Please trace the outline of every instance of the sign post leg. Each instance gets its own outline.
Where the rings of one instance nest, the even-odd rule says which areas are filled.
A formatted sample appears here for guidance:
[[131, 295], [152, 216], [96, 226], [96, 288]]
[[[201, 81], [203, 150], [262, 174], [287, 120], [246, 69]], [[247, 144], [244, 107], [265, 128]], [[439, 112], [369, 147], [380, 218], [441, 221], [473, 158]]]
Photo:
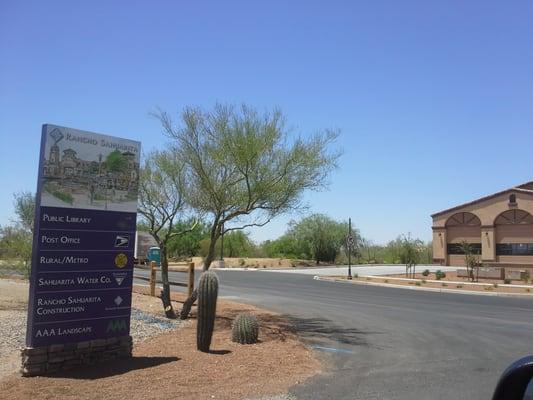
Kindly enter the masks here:
[[150, 285], [150, 295], [154, 297], [155, 297], [156, 274], [157, 269], [157, 265], [155, 261], [151, 261], [150, 265], [151, 265]]

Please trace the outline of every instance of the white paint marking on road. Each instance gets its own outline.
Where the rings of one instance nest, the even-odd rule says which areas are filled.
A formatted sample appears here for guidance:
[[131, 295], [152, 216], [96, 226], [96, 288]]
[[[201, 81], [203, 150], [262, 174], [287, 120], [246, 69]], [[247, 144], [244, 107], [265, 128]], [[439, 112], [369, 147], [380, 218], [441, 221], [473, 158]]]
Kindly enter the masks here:
[[315, 345], [310, 347], [314, 348], [312, 349], [320, 350], [328, 352], [337, 353], [342, 353], [353, 354], [353, 351], [342, 349], [333, 348], [329, 347], [326, 347]]
[[218, 296], [221, 298], [231, 300], [235, 300], [242, 299], [242, 297], [240, 296], [229, 295], [227, 296]]

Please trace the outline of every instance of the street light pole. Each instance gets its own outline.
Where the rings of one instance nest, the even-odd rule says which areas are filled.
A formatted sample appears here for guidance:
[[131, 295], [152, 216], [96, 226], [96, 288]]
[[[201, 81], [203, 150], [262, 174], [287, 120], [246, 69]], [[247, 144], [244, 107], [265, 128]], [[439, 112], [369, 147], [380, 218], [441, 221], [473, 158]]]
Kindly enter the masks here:
[[224, 249], [224, 233], [222, 233], [221, 236], [221, 244], [220, 259], [221, 263], [223, 261]]
[[[221, 228], [221, 248], [220, 255], [219, 268], [221, 268], [225, 267], [224, 262], [224, 223], [222, 223]], [[222, 218], [224, 215], [223, 213]]]
[[348, 253], [349, 268], [348, 269], [348, 275], [347, 279], [350, 280], [352, 279], [351, 266], [351, 255], [352, 243], [353, 239], [351, 229], [351, 218], [349, 218], [349, 228], [347, 241]]

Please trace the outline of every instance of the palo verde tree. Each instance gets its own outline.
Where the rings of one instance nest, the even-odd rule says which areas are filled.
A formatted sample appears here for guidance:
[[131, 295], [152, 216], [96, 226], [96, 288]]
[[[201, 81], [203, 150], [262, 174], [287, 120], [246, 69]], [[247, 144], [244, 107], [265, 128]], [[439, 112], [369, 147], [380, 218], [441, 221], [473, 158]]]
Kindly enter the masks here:
[[168, 243], [169, 256], [179, 258], [196, 256], [201, 250], [203, 241], [208, 235], [207, 225], [196, 218], [189, 218], [189, 219], [175, 223], [174, 229], [179, 232], [186, 230], [195, 224], [196, 224], [195, 228], [191, 231], [179, 236], [174, 236]]
[[[460, 244], [460, 248], [465, 257], [465, 264], [467, 271], [467, 279], [473, 281], [478, 279], [479, 272], [479, 268], [481, 265], [479, 255], [471, 244], [466, 241], [462, 241]], [[476, 269], [476, 273], [474, 276], [474, 269]]]
[[161, 272], [163, 287], [161, 296], [166, 316], [171, 319], [176, 317], [170, 299], [170, 289], [168, 275], [168, 244], [173, 238], [183, 235], [193, 230], [196, 224], [193, 220], [188, 227], [180, 226], [181, 230], [177, 230], [175, 225], [187, 212], [184, 196], [187, 187], [184, 174], [185, 170], [183, 161], [179, 157], [178, 153], [166, 151], [157, 151], [148, 155], [140, 171], [138, 212], [141, 216], [141, 223], [147, 227], [148, 231], [157, 242], [161, 252]]
[[34, 228], [35, 210], [35, 195], [28, 191], [16, 193], [14, 195], [14, 201], [15, 213], [17, 217], [16, 223], [20, 225], [20, 227], [29, 232], [33, 233]]
[[[305, 191], [325, 188], [330, 174], [335, 167], [339, 153], [330, 148], [337, 136], [337, 132], [329, 131], [308, 137], [291, 137], [285, 125], [285, 118], [280, 110], [261, 113], [246, 105], [239, 107], [218, 104], [211, 110], [189, 107], [182, 110], [180, 123], [176, 126], [167, 113], [161, 112], [157, 115], [167, 136], [174, 140], [173, 150], [185, 164], [185, 178], [189, 184], [188, 201], [193, 209], [209, 218], [209, 246], [204, 261], [204, 270], [208, 270], [215, 257], [215, 244], [221, 235], [230, 231], [255, 226], [264, 226], [273, 218], [281, 214], [302, 207], [302, 196]], [[190, 300], [181, 314], [188, 315]]]
[[420, 263], [421, 258], [423, 249], [423, 242], [419, 239], [414, 239], [409, 235], [403, 235], [399, 238], [400, 248], [399, 246], [400, 259], [402, 263], [406, 265], [406, 277], [409, 270], [411, 273], [412, 277], [414, 277], [416, 272], [416, 265]]
[[[313, 258], [318, 265], [321, 261], [334, 263], [337, 257], [342, 248], [346, 247], [346, 238], [348, 231], [348, 223], [335, 221], [326, 215], [322, 214], [312, 214], [298, 222], [292, 227], [293, 235], [300, 244], [299, 247], [306, 250], [306, 258]], [[359, 236], [358, 231], [352, 229], [352, 234], [355, 238], [357, 244]]]

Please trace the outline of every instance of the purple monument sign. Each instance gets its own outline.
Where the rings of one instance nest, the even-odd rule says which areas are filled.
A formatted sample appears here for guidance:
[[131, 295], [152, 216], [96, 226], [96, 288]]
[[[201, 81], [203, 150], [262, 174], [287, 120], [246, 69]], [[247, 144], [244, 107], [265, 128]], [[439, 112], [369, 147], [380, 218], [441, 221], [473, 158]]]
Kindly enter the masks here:
[[138, 185], [139, 175], [140, 142], [46, 124], [42, 130], [36, 208], [26, 343], [29, 348], [129, 335]]

